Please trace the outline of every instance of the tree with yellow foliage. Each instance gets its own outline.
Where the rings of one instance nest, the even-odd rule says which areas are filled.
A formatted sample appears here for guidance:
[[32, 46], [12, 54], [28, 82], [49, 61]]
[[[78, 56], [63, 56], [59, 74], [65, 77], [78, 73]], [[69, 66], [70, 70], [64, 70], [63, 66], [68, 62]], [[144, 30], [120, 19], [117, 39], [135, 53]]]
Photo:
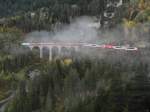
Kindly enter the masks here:
[[138, 8], [142, 10], [144, 10], [146, 7], [145, 0], [140, 0], [139, 5], [138, 3]]
[[72, 59], [68, 58], [63, 60], [64, 65], [68, 66], [72, 63]]
[[132, 0], [130, 5], [128, 9], [128, 16], [124, 19], [123, 19], [125, 35], [127, 38], [130, 37], [136, 37], [135, 29], [137, 25], [140, 25], [141, 23], [150, 22], [150, 1], [148, 0]]

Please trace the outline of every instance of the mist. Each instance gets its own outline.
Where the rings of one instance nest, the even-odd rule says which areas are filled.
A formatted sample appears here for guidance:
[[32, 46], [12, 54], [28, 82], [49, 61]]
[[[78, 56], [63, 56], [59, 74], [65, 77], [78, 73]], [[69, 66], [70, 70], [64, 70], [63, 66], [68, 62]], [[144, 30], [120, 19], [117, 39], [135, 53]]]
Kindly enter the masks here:
[[69, 25], [63, 24], [61, 29], [57, 30], [57, 28], [54, 32], [44, 31], [35, 31], [30, 33], [25, 36], [25, 42], [85, 42], [103, 44], [115, 42], [119, 43], [120, 41], [124, 40], [123, 35], [123, 29], [121, 25], [119, 25], [115, 28], [110, 31], [111, 30], [105, 30], [105, 31], [100, 30], [100, 22], [94, 17], [82, 16], [84, 17], [80, 17], [73, 20]]
[[[62, 25], [61, 29], [57, 30], [57, 28], [54, 32], [46, 31], [35, 31], [30, 33], [25, 36], [25, 38], [24, 42], [46, 42], [44, 43], [53, 42], [68, 43], [70, 42], [79, 43], [79, 42], [95, 44], [106, 44], [121, 45], [125, 46], [127, 45], [136, 47], [140, 48], [144, 48], [148, 46], [148, 34], [143, 33], [142, 28], [147, 23], [138, 25], [132, 30], [129, 29], [129, 33], [128, 31], [127, 33], [122, 24], [118, 25], [114, 28], [109, 30], [100, 30], [100, 23], [95, 17], [91, 17], [83, 16], [85, 17], [80, 17], [73, 20], [69, 25], [63, 24]], [[101, 58], [101, 57], [105, 57], [108, 56], [110, 51], [106, 49], [106, 50], [97, 49], [91, 48], [83, 48], [85, 49], [80, 49], [80, 53], [85, 54], [91, 57], [96, 56], [96, 55]], [[116, 53], [118, 59], [126, 58], [124, 56], [126, 52], [126, 51], [121, 52], [123, 51], [118, 50]], [[128, 58], [133, 56], [129, 56], [128, 54]], [[146, 54], [144, 57], [148, 57]]]
[[[142, 31], [143, 30], [142, 28], [146, 23], [145, 24], [137, 25], [133, 30], [133, 31], [129, 29], [128, 33], [127, 31], [126, 33], [125, 29], [122, 24], [117, 25], [116, 27], [110, 30], [100, 30], [100, 22], [94, 17], [83, 16], [75, 19], [68, 25], [64, 24], [61, 24], [61, 29], [57, 29], [57, 27], [53, 32], [47, 31], [35, 31], [30, 33], [25, 36], [25, 38], [24, 42], [85, 42], [103, 44], [107, 44], [111, 43], [118, 44], [129, 44], [129, 42], [139, 47], [143, 47], [148, 46], [147, 43], [148, 39]], [[141, 35], [142, 37], [142, 38], [140, 37]]]
[[[43, 31], [35, 31], [30, 33], [26, 35], [25, 40], [27, 42], [54, 42], [52, 41], [61, 42], [89, 42], [93, 40], [97, 40], [98, 38], [98, 29], [95, 28], [97, 27], [92, 27], [92, 26], [94, 23], [94, 19], [90, 17], [81, 17], [79, 18], [78, 18], [72, 21], [73, 22], [69, 25], [63, 25], [63, 28], [61, 30], [57, 30], [53, 32]], [[97, 24], [98, 26], [98, 23]]]

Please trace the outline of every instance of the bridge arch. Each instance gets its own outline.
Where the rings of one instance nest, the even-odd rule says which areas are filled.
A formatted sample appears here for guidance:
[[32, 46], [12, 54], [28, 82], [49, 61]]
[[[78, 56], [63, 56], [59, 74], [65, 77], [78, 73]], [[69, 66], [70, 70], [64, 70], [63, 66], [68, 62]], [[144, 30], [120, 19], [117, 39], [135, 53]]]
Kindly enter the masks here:
[[66, 57], [70, 56], [69, 55], [70, 47], [65, 47], [64, 45], [61, 49], [61, 56]]
[[41, 43], [36, 43], [38, 44], [32, 43], [30, 46], [30, 43], [22, 43], [25, 45], [29, 47], [31, 52], [32, 50], [33, 52], [33, 54], [37, 56], [36, 57], [40, 58], [49, 59], [51, 62], [51, 60], [56, 58], [59, 57], [72, 57], [78, 49], [79, 46], [69, 45], [71, 44], [67, 45], [65, 45], [57, 44], [59, 45], [55, 44], [54, 46], [53, 42], [51, 45], [47, 44], [45, 44], [45, 45]]
[[40, 52], [40, 47], [36, 46], [33, 46], [32, 49], [30, 48], [33, 52], [33, 55], [37, 57], [38, 58], [40, 58], [40, 55], [39, 55], [41, 51]]
[[72, 47], [70, 49], [70, 57], [73, 57], [74, 56], [76, 52], [76, 48]]
[[54, 59], [58, 58], [59, 54], [60, 56], [61, 50], [59, 47], [55, 46], [53, 47], [52, 48], [52, 58]]
[[44, 59], [48, 60], [49, 58], [49, 48], [46, 46], [45, 45], [42, 49], [42, 54]]

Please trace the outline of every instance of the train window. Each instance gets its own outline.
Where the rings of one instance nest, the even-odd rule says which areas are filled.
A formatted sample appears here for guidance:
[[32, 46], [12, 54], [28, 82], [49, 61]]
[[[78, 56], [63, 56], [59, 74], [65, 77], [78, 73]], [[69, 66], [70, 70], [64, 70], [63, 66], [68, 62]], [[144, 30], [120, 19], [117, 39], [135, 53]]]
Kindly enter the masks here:
[[129, 48], [125, 48], [125, 50], [138, 50], [138, 48], [134, 47], [127, 47]]
[[122, 46], [113, 46], [114, 49], [124, 49], [124, 47]]

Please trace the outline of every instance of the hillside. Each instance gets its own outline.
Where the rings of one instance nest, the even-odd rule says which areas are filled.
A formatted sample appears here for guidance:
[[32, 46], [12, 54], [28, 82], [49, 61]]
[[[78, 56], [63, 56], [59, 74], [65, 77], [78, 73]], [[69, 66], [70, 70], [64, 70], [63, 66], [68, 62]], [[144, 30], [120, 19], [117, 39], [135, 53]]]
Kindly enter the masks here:
[[[110, 27], [106, 27], [102, 25], [102, 17], [107, 9], [112, 0], [107, 3], [105, 0], [0, 0], [0, 112], [149, 112], [150, 110], [150, 44], [150, 1], [148, 0], [124, 0], [123, 4], [115, 9], [115, 16], [111, 18], [110, 23], [114, 25]], [[75, 51], [72, 47], [69, 51], [67, 47], [62, 47], [62, 51], [59, 55], [59, 50], [56, 45], [52, 50], [52, 61], [49, 60], [49, 49], [44, 47], [42, 50], [43, 52], [43, 58], [40, 58], [40, 49], [36, 46], [31, 51], [28, 47], [22, 46], [22, 42], [50, 42], [50, 40], [62, 42], [70, 42], [74, 43], [79, 42], [83, 44], [90, 41], [92, 43], [87, 45], [107, 45], [102, 48], [87, 48], [79, 48], [79, 51]], [[114, 45], [119, 46], [115, 49], [110, 49]], [[137, 48], [137, 50], [133, 50], [133, 46]], [[125, 50], [126, 47], [131, 49], [129, 50]], [[113, 8], [108, 13], [112, 12]]]

